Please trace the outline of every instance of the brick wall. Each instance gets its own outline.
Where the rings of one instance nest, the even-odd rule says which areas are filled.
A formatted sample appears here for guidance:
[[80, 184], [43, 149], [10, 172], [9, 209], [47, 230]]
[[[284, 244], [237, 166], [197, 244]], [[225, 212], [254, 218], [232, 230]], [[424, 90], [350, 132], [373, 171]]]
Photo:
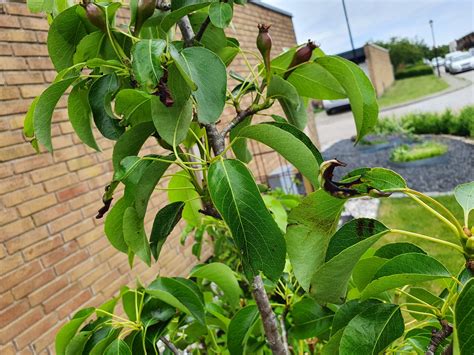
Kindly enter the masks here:
[[[133, 284], [138, 274], [143, 282], [151, 281], [159, 273], [163, 275], [184, 275], [197, 261], [191, 254], [190, 245], [180, 246], [177, 232], [166, 244], [159, 262], [149, 269], [139, 261], [130, 272], [126, 255], [116, 252], [109, 244], [103, 232], [102, 221], [94, 218], [100, 202], [104, 186], [111, 180], [111, 162], [112, 143], [100, 137], [97, 141], [104, 151], [98, 154], [79, 142], [68, 121], [64, 97], [60, 102], [54, 115], [52, 132], [53, 136], [54, 154], [43, 153], [37, 156], [21, 134], [23, 118], [33, 98], [41, 93], [54, 78], [55, 73], [47, 54], [46, 41], [48, 26], [43, 16], [30, 14], [23, 3], [2, 3], [0, 7], [0, 320], [0, 351], [2, 355], [13, 354], [50, 353], [56, 331], [77, 309], [86, 305], [97, 306], [117, 292], [121, 285]], [[229, 34], [239, 38], [244, 48], [254, 50], [257, 22], [273, 23], [274, 55], [295, 44], [295, 37], [290, 17], [250, 4], [247, 8], [237, 7], [233, 29], [228, 30]], [[151, 201], [147, 221], [151, 220], [156, 212], [165, 202], [163, 195], [157, 193]], [[245, 62], [240, 57], [233, 66], [234, 71], [246, 72]], [[265, 157], [270, 168], [279, 162], [273, 153]], [[227, 117], [231, 117], [231, 109], [226, 109]], [[255, 60], [249, 55], [249, 61], [255, 65]]]
[[390, 58], [388, 50], [379, 46], [372, 44], [367, 44], [364, 46], [364, 50], [369, 71], [369, 75], [372, 83], [376, 91], [377, 96], [381, 96], [387, 88], [391, 86], [395, 80], [393, 67]]

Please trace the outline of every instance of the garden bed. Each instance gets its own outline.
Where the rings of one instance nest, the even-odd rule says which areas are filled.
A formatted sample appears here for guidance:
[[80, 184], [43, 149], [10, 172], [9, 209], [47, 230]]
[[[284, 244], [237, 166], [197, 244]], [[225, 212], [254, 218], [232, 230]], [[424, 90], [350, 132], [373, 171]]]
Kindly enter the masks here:
[[355, 148], [352, 141], [348, 139], [340, 141], [323, 152], [323, 157], [326, 159], [336, 158], [348, 164], [347, 167], [335, 170], [335, 177], [340, 178], [346, 173], [361, 166], [374, 167], [385, 167], [394, 170], [403, 176], [411, 188], [424, 192], [438, 191], [443, 192], [451, 191], [459, 184], [474, 180], [474, 145], [461, 140], [443, 136], [422, 135], [422, 140], [432, 139], [448, 146], [448, 152], [439, 158], [446, 159], [440, 164], [432, 164], [421, 166], [414, 164], [400, 165], [394, 166], [390, 159], [391, 149], [369, 150], [362, 150]]

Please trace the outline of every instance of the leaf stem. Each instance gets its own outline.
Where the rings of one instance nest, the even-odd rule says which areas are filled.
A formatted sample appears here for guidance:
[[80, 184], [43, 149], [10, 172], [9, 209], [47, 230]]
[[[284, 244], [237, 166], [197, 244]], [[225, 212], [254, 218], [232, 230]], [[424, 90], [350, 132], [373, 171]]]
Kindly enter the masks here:
[[430, 241], [447, 246], [448, 246], [458, 251], [462, 254], [464, 255], [464, 251], [463, 248], [453, 243], [449, 242], [439, 239], [431, 237], [421, 234], [413, 232], [402, 230], [395, 229], [391, 229], [390, 232], [418, 238]]

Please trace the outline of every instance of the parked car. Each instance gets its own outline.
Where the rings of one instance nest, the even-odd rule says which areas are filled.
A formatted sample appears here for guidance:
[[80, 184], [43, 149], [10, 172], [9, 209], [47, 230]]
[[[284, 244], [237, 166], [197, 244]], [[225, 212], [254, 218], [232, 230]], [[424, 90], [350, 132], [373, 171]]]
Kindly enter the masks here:
[[453, 57], [450, 66], [450, 72], [454, 74], [454, 73], [458, 73], [474, 69], [474, 56], [473, 56], [468, 52], [466, 52], [461, 55]]
[[449, 73], [452, 61], [453, 58], [460, 55], [464, 54], [464, 53], [460, 51], [457, 51], [449, 53], [445, 56], [445, 61], [444, 65], [445, 67], [445, 71]]
[[333, 113], [337, 111], [335, 110], [346, 108], [350, 108], [350, 103], [348, 99], [339, 99], [335, 100], [323, 100], [323, 107], [328, 115], [329, 115]]
[[437, 66], [443, 66], [445, 61], [443, 57], [436, 57], [438, 58], [433, 58], [431, 62], [431, 64], [435, 69], [436, 67]]

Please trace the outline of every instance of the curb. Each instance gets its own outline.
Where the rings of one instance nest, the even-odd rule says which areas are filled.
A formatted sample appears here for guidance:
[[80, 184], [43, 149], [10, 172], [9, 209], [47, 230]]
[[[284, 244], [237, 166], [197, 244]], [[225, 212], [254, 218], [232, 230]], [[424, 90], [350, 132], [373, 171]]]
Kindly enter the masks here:
[[452, 89], [449, 88], [440, 92], [432, 94], [432, 95], [425, 96], [415, 100], [395, 105], [391, 106], [385, 107], [379, 110], [379, 113], [391, 110], [408, 106], [412, 104], [418, 103], [421, 102], [434, 98], [448, 94], [461, 90], [469, 86], [474, 84], [470, 80], [462, 78], [456, 78], [456, 80], [462, 81], [465, 83], [462, 86]]

